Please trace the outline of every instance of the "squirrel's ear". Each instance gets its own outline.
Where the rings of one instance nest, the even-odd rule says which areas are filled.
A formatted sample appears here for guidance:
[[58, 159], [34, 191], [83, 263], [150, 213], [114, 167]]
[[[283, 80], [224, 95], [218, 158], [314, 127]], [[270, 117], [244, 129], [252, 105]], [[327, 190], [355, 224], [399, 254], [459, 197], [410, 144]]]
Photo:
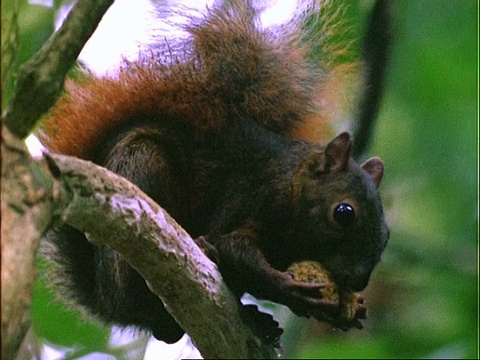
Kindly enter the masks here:
[[340, 171], [344, 169], [348, 164], [350, 157], [352, 143], [351, 136], [348, 132], [343, 132], [336, 137], [328, 143], [325, 149], [325, 168], [328, 172], [335, 173]]
[[366, 171], [372, 178], [377, 188], [378, 188], [382, 179], [384, 171], [384, 164], [383, 162], [380, 158], [376, 157], [372, 157], [366, 161], [361, 165], [362, 169]]

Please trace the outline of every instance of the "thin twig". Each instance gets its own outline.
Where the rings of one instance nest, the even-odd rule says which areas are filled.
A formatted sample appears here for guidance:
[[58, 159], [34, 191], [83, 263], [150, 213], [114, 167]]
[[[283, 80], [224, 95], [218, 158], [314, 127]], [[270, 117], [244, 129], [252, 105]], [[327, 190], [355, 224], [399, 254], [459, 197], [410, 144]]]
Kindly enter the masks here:
[[26, 63], [21, 68], [16, 88], [3, 116], [6, 125], [12, 133], [22, 138], [26, 137], [30, 133], [38, 119], [54, 104], [62, 88], [66, 74], [74, 63], [84, 45], [95, 30], [102, 17], [114, 0], [83, 0], [77, 2], [59, 30], [53, 34], [40, 50]]
[[357, 158], [366, 151], [371, 139], [383, 94], [387, 71], [388, 59], [392, 41], [392, 24], [391, 17], [394, 4], [394, 0], [378, 0], [375, 5], [369, 21], [363, 46], [363, 58], [365, 66], [362, 94], [359, 100], [355, 122], [356, 126], [354, 133], [355, 145], [353, 149], [353, 157]]

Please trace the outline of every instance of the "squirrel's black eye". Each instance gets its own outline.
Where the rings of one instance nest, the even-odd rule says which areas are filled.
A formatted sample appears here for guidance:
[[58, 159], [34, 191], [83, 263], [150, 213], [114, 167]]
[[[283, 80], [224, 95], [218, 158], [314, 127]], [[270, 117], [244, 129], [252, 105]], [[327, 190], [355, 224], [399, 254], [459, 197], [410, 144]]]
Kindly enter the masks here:
[[333, 215], [333, 218], [338, 225], [343, 228], [346, 228], [352, 225], [355, 220], [356, 215], [354, 210], [352, 206], [347, 203], [341, 203], [335, 207]]

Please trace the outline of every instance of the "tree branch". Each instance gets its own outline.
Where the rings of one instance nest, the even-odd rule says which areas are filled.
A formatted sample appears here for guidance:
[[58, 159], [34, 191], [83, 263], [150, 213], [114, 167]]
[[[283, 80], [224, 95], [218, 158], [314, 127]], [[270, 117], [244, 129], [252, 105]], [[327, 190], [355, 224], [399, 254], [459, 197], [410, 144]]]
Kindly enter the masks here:
[[36, 122], [55, 102], [63, 86], [65, 75], [75, 61], [84, 45], [94, 31], [106, 11], [114, 0], [83, 0], [77, 2], [59, 30], [53, 34], [40, 50], [26, 63], [21, 68], [16, 87], [12, 98], [8, 105], [4, 115], [4, 121], [11, 132], [21, 138], [25, 137], [30, 133]]
[[1, 252], [2, 338], [2, 359], [13, 359], [18, 348], [31, 324], [30, 310], [35, 272], [35, 255], [39, 245], [40, 239], [50, 220], [50, 215], [52, 211], [52, 195], [55, 191], [53, 181], [49, 177], [49, 171], [46, 164], [34, 163], [29, 159], [28, 152], [23, 142], [9, 133], [5, 127], [2, 131], [2, 151], [1, 212], [2, 216], [1, 229]]
[[364, 40], [362, 56], [364, 63], [364, 72], [362, 88], [354, 123], [356, 126], [354, 133], [355, 145], [353, 149], [353, 155], [356, 159], [364, 153], [370, 143], [376, 120], [382, 99], [387, 74], [388, 58], [390, 51], [392, 40], [392, 13], [394, 4], [394, 0], [377, 0], [374, 5], [374, 9], [370, 15], [370, 19]]
[[[2, 239], [2, 358], [8, 359], [13, 358], [31, 323], [30, 309], [35, 270], [35, 256], [40, 238], [51, 218], [52, 211], [51, 202], [53, 179], [49, 178], [46, 164], [33, 163], [21, 139], [28, 135], [38, 119], [55, 101], [62, 87], [67, 72], [113, 0], [85, 0], [78, 1], [61, 28], [57, 31], [34, 57], [22, 67], [13, 96], [2, 116], [2, 195], [1, 199], [2, 225], [1, 231]], [[14, 15], [10, 20], [12, 29], [16, 26], [16, 19]], [[2, 90], [7, 89], [7, 79], [2, 78]], [[16, 39], [10, 39], [13, 43], [8, 46], [16, 46]], [[15, 3], [10, 4], [15, 12]], [[2, 76], [7, 74], [2, 67]], [[2, 66], [4, 60], [2, 51]]]
[[19, 1], [15, 0], [5, 0], [1, 2], [1, 76], [2, 108], [5, 104], [6, 99], [12, 91], [17, 70], [19, 43], [19, 30], [18, 21]]

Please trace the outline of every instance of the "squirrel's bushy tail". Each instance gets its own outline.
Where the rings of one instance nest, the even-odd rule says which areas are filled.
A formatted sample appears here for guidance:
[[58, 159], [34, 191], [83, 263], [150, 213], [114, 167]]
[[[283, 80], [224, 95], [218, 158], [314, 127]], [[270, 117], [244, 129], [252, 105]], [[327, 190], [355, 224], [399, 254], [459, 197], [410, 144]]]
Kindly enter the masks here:
[[249, 121], [254, 120], [264, 127], [280, 133], [313, 139], [321, 133], [325, 136], [331, 135], [326, 130], [323, 122], [332, 116], [336, 101], [335, 96], [342, 96], [338, 79], [346, 80], [343, 75], [354, 67], [352, 63], [345, 64], [338, 61], [338, 55], [345, 55], [348, 45], [332, 40], [342, 29], [341, 11], [334, 10], [331, 2], [321, 1], [300, 2], [291, 20], [284, 24], [265, 28], [260, 21], [262, 12], [254, 7], [251, 1], [229, 1], [227, 8], [218, 8], [211, 10], [205, 18], [186, 27], [192, 37], [190, 45], [198, 67], [204, 92], [221, 103], [220, 107], [226, 111], [228, 119], [234, 117], [234, 121], [243, 120]]
[[249, 6], [233, 3], [228, 11], [216, 9], [204, 20], [187, 28], [192, 35], [192, 46], [198, 62], [203, 90], [221, 103], [229, 116], [237, 115], [235, 120], [256, 121], [263, 126], [281, 133], [286, 133], [308, 115], [318, 111], [318, 95], [322, 74], [307, 58], [307, 49], [294, 35], [299, 30], [294, 28], [278, 33], [262, 29], [254, 10]]

